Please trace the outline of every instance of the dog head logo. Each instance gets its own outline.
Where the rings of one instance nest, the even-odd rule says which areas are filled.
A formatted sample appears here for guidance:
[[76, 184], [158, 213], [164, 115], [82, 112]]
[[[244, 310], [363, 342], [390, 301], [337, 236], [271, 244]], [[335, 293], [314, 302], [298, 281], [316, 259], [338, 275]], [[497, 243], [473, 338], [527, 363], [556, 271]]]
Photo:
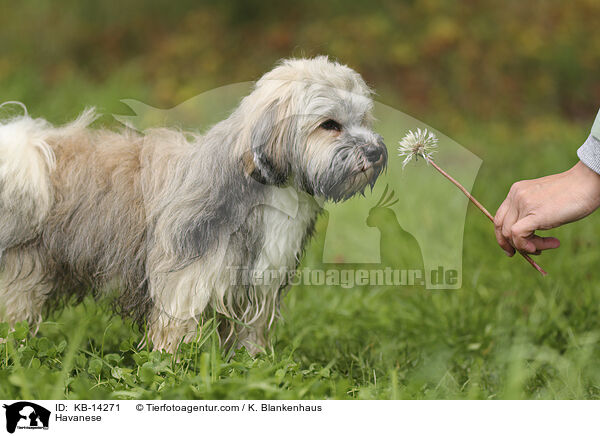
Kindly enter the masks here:
[[6, 428], [9, 434], [14, 433], [17, 428], [22, 429], [48, 429], [49, 425], [50, 411], [34, 403], [22, 401], [8, 405], [4, 405], [6, 417]]
[[[130, 114], [113, 114], [114, 118], [129, 127], [141, 131], [157, 127], [172, 127], [205, 132], [238, 110], [238, 124], [245, 127], [245, 144], [252, 144], [243, 156], [244, 170], [257, 180], [276, 182], [287, 176], [317, 198], [336, 201], [319, 204], [329, 216], [315, 251], [324, 265], [371, 265], [380, 263], [401, 269], [423, 264], [427, 289], [459, 289], [462, 285], [463, 236], [468, 199], [444, 178], [432, 175], [430, 166], [417, 164], [402, 168], [402, 159], [395, 158], [395, 146], [407, 130], [419, 127], [434, 131], [442, 143], [436, 160], [469, 190], [473, 185], [482, 162], [480, 158], [455, 141], [409, 115], [392, 107], [371, 99], [367, 88], [349, 72], [330, 74], [316, 67], [311, 81], [291, 74], [288, 63], [280, 66], [262, 78], [260, 83], [246, 82], [231, 84], [207, 91], [169, 109], [160, 109], [132, 99], [121, 100], [130, 110]], [[430, 275], [441, 266], [446, 270], [458, 270], [458, 280], [453, 283], [435, 283]], [[369, 163], [367, 149], [379, 143], [377, 133], [386, 139], [387, 153], [380, 148], [382, 161]], [[398, 194], [400, 202], [372, 207], [387, 186]], [[281, 210], [294, 219], [296, 208], [266, 199], [267, 205]], [[409, 260], [398, 259], [398, 249], [393, 244], [397, 242], [414, 247], [401, 250], [416, 253]], [[375, 181], [375, 174], [378, 179], [372, 190], [366, 189], [365, 198], [358, 194]], [[242, 99], [247, 118], [238, 107]], [[371, 159], [377, 159], [377, 148], [372, 149]], [[385, 225], [389, 217], [395, 228]], [[443, 213], [438, 213], [440, 204], [444, 204]], [[294, 78], [285, 85], [285, 77]], [[364, 120], [359, 118], [358, 113], [366, 115]], [[371, 120], [376, 133], [370, 130]], [[340, 74], [350, 80], [340, 80]], [[423, 214], [415, 211], [435, 211]]]

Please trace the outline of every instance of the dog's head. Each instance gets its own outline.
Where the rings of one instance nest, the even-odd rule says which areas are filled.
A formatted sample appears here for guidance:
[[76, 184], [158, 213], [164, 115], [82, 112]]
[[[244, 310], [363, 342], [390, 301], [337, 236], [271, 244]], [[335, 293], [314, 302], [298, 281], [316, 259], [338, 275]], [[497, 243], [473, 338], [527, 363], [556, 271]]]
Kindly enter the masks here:
[[263, 183], [281, 185], [289, 183], [309, 193], [335, 201], [344, 200], [363, 190], [368, 185], [372, 186], [387, 162], [387, 150], [382, 138], [371, 129], [372, 119], [371, 113], [373, 105], [370, 90], [359, 74], [346, 66], [330, 61], [325, 56], [312, 59], [300, 59], [286, 60], [259, 80], [253, 92], [241, 102], [240, 111], [245, 129], [241, 136], [245, 149], [243, 153], [246, 172]]

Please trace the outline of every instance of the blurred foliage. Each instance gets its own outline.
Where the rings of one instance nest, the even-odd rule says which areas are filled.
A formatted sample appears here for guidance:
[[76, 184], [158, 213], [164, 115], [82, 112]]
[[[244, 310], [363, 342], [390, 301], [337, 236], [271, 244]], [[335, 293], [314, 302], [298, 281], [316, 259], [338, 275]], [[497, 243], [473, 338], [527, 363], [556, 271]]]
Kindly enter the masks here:
[[357, 69], [377, 89], [381, 100], [418, 116], [432, 110], [469, 117], [506, 117], [516, 120], [547, 113], [590, 122], [600, 100], [600, 34], [597, 30], [600, 2], [589, 0], [478, 1], [474, 0], [370, 1], [304, 1], [252, 0], [229, 2], [201, 1], [131, 0], [126, 2], [115, 0], [88, 2], [74, 0], [48, 1], [0, 2], [0, 92], [3, 99], [21, 99], [29, 106], [44, 101], [43, 108], [59, 110], [51, 101], [54, 88], [67, 89], [73, 112], [90, 103], [114, 110], [118, 104], [85, 88], [88, 83], [110, 89], [110, 97], [146, 99], [150, 104], [172, 106], [215, 86], [256, 79], [282, 57], [327, 54]]

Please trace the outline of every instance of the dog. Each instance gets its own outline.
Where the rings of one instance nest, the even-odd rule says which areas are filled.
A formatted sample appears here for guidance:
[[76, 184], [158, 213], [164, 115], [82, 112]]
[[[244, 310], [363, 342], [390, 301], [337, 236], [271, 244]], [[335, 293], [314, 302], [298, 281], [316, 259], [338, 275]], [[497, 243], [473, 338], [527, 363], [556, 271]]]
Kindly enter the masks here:
[[[0, 320], [13, 325], [21, 320], [37, 326], [49, 307], [91, 294], [97, 296], [116, 291], [118, 311], [148, 325], [146, 337], [155, 349], [175, 353], [181, 343], [194, 340], [205, 319], [218, 316], [221, 343], [245, 347], [253, 354], [267, 346], [269, 328], [277, 317], [281, 292], [288, 286], [286, 273], [268, 283], [254, 284], [252, 277], [264, 271], [295, 271], [321, 208], [319, 201], [343, 201], [373, 185], [388, 161], [384, 139], [372, 130], [372, 92], [358, 73], [345, 65], [322, 57], [284, 60], [260, 79], [231, 115], [202, 134], [158, 127], [141, 133], [127, 127], [119, 131], [90, 128], [97, 115], [90, 108], [72, 122], [59, 128], [26, 114], [0, 122]], [[293, 203], [293, 217], [283, 212]]]

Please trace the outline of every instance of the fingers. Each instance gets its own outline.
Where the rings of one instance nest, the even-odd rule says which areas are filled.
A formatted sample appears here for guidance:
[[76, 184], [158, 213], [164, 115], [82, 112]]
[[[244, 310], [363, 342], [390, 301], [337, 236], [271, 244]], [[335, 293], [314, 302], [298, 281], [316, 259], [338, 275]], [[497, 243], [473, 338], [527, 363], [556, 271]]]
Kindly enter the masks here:
[[541, 237], [533, 233], [539, 228], [539, 219], [534, 215], [528, 215], [524, 217], [519, 217], [519, 208], [514, 205], [513, 196], [509, 194], [497, 211], [494, 221], [496, 239], [498, 243], [508, 256], [513, 256], [516, 250], [532, 254], [541, 254], [543, 250], [558, 248], [560, 245], [560, 241], [552, 237]]
[[513, 225], [518, 221], [519, 217], [519, 211], [517, 207], [511, 207], [507, 212], [503, 221], [502, 226], [501, 234], [509, 243], [512, 247], [516, 248], [512, 242], [512, 234], [511, 230]]
[[536, 235], [530, 236], [530, 240], [535, 246], [535, 251], [531, 254], [540, 254], [542, 251], [550, 249], [555, 249], [560, 246], [560, 242], [557, 238], [551, 237], [541, 237]]
[[539, 228], [538, 218], [533, 215], [529, 215], [512, 224], [509, 229], [510, 235], [510, 242], [517, 250], [533, 254], [544, 251], [544, 250], [557, 248], [561, 245], [558, 239], [551, 237], [541, 237], [534, 234], [535, 230]]
[[495, 233], [497, 241], [500, 246], [505, 252], [509, 257], [514, 255], [515, 251], [508, 239], [502, 233], [505, 216], [509, 208], [510, 201], [510, 195], [501, 205], [497, 211], [494, 219]]

